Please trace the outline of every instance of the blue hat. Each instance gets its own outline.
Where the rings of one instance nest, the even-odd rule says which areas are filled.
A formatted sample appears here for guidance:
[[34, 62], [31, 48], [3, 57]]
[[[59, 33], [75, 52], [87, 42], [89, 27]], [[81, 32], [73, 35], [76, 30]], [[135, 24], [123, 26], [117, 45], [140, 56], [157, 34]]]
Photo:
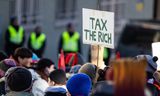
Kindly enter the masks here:
[[79, 73], [79, 74], [74, 75], [68, 80], [66, 85], [68, 90], [71, 95], [72, 96], [88, 96], [91, 90], [91, 80], [89, 76], [83, 73]]

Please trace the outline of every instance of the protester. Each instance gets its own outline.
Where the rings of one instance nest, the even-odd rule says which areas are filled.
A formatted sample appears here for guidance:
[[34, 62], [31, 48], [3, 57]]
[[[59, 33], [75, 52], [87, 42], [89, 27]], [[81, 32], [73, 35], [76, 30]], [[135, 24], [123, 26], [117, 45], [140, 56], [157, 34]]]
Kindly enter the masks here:
[[18, 66], [22, 66], [27, 68], [31, 67], [32, 57], [32, 51], [29, 50], [29, 49], [22, 47], [21, 48], [17, 48], [14, 53], [13, 58], [17, 63]]
[[68, 53], [77, 53], [75, 52], [81, 53], [81, 50], [80, 37], [79, 33], [75, 31], [72, 23], [71, 23], [67, 24], [67, 26], [66, 31], [63, 32], [60, 39], [59, 46], [59, 48], [58, 49], [60, 54], [61, 50], [62, 48], [65, 54]]
[[97, 75], [96, 71], [97, 69], [97, 68], [94, 64], [88, 63], [85, 64], [80, 67], [82, 68], [80, 68], [78, 73], [83, 73], [88, 75], [92, 81], [92, 84], [96, 83], [97, 79], [96, 81]]
[[37, 26], [34, 31], [35, 32], [31, 32], [28, 43], [28, 48], [30, 49], [41, 58], [44, 52], [46, 45], [46, 35], [45, 34], [41, 32], [41, 27], [39, 26]]
[[147, 92], [145, 87], [146, 83], [146, 73], [145, 71], [147, 63], [146, 58], [145, 60], [144, 58], [139, 60], [135, 59], [120, 59], [116, 60], [113, 62], [114, 74], [115, 91], [115, 96], [150, 96], [150, 95], [146, 95], [146, 93], [148, 94], [148, 90]]
[[50, 72], [52, 72], [54, 69], [54, 62], [49, 59], [45, 58], [43, 58], [39, 60], [36, 66], [35, 70], [31, 69], [29, 69], [32, 75], [32, 80], [34, 80], [33, 86], [32, 88], [32, 92], [34, 95], [35, 96], [43, 96], [45, 95], [45, 91], [49, 86], [48, 82], [50, 81], [48, 80]]
[[147, 86], [152, 93], [153, 94], [155, 95], [153, 96], [159, 96], [155, 94], [159, 93], [156, 91], [160, 91], [159, 86], [160, 88], [160, 84], [156, 84], [156, 87], [155, 84], [156, 82], [154, 81], [156, 81], [154, 77], [153, 76], [154, 73], [157, 69], [157, 63], [155, 62], [159, 59], [155, 56], [153, 57], [149, 55], [139, 55], [135, 57], [138, 59], [146, 58], [147, 62], [146, 72], [147, 74]]
[[5, 95], [6, 94], [5, 89], [5, 78], [4, 80], [5, 73], [9, 68], [14, 67], [16, 66], [16, 62], [12, 59], [4, 59], [6, 60], [2, 60], [0, 63], [0, 96], [3, 95]]
[[89, 96], [91, 89], [92, 86], [91, 82], [92, 84], [90, 77], [88, 75], [81, 73], [73, 75], [69, 80], [68, 80], [66, 85], [69, 92], [71, 96]]
[[18, 24], [18, 21], [16, 17], [12, 17], [10, 20], [10, 24], [5, 34], [5, 50], [8, 56], [10, 56], [14, 54], [15, 49], [23, 46], [24, 44], [25, 39], [25, 35], [24, 28]]
[[12, 59], [5, 59], [1, 61], [0, 64], [0, 78], [2, 78], [7, 70], [11, 67], [15, 67], [17, 65], [15, 61]]
[[33, 95], [30, 91], [32, 87], [32, 76], [30, 72], [25, 68], [21, 67], [13, 67], [11, 68], [7, 71], [5, 75], [5, 79], [6, 85], [9, 91], [6, 92], [8, 93], [4, 96], [33, 96]]
[[50, 77], [51, 82], [51, 86], [46, 89], [46, 93], [45, 96], [66, 96], [67, 91], [66, 84], [66, 74], [63, 70], [57, 69], [51, 72], [49, 77]]

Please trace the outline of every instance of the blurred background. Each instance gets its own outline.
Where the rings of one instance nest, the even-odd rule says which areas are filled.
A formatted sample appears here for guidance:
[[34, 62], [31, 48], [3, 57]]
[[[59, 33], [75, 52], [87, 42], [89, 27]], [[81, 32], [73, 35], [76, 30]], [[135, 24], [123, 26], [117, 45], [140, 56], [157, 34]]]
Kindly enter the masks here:
[[[122, 45], [127, 45], [127, 46], [133, 43], [132, 45], [133, 45], [138, 42], [146, 42], [146, 40], [150, 40], [148, 36], [152, 36], [151, 34], [145, 35], [146, 33], [138, 35], [133, 35], [133, 29], [138, 29], [135, 31], [139, 33], [139, 30], [137, 26], [138, 26], [144, 27], [139, 29], [144, 32], [143, 28], [147, 28], [154, 29], [148, 32], [153, 32], [155, 29], [157, 33], [158, 32], [160, 27], [157, 25], [159, 24], [158, 19], [160, 19], [160, 0], [98, 0], [43, 0], [0, 0], [0, 38], [1, 44], [0, 49], [3, 50], [4, 48], [4, 44], [5, 40], [4, 35], [9, 24], [11, 16], [16, 16], [20, 25], [24, 26], [26, 38], [24, 47], [27, 47], [27, 43], [30, 32], [32, 32], [36, 26], [41, 26], [42, 28], [42, 32], [46, 33], [47, 41], [45, 51], [43, 56], [51, 59], [57, 63], [58, 61], [58, 45], [61, 33], [66, 29], [66, 25], [71, 22], [74, 26], [75, 30], [79, 32], [82, 37], [82, 8], [86, 8], [97, 9], [97, 4], [101, 5], [100, 6], [100, 10], [115, 12], [115, 48], [116, 49], [112, 50], [113, 55], [115, 51], [120, 51], [123, 57], [124, 56], [130, 56], [130, 53], [129, 55], [123, 54], [124, 48], [121, 52], [121, 49]], [[87, 60], [88, 57], [89, 45], [82, 44], [82, 52], [83, 57]], [[141, 44], [135, 45], [138, 46], [143, 47], [146, 45], [139, 43]], [[133, 38], [137, 36], [136, 43], [131, 41], [135, 39]], [[125, 36], [127, 29], [127, 32], [132, 32], [132, 34], [126, 35]], [[147, 38], [141, 39], [141, 38], [142, 35]], [[127, 47], [125, 47], [124, 46], [125, 50], [126, 52]], [[130, 37], [133, 37], [129, 42]], [[135, 26], [137, 27], [129, 27], [131, 26]], [[150, 43], [154, 40], [151, 38], [152, 39]], [[129, 39], [125, 38], [127, 36]], [[149, 25], [144, 25], [144, 24], [148, 24]], [[143, 49], [144, 48], [140, 49], [142, 51]], [[124, 41], [128, 41], [127, 43]], [[139, 22], [141, 23], [136, 23]], [[154, 33], [153, 36], [154, 38]], [[132, 46], [130, 47], [133, 48]], [[134, 56], [136, 55], [135, 53]], [[82, 43], [82, 39], [81, 42]]]

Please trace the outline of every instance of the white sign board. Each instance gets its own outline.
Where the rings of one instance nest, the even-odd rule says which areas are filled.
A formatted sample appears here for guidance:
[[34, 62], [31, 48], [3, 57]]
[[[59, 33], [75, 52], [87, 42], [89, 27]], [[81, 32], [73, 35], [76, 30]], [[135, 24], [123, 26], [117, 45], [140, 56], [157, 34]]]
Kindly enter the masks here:
[[157, 70], [160, 70], [160, 42], [154, 42], [156, 43], [152, 43], [152, 56], [157, 56], [158, 57], [158, 61], [156, 62], [158, 66], [157, 65]]
[[83, 8], [82, 10], [83, 12], [82, 16], [83, 18], [83, 43], [86, 44], [102, 45], [102, 46], [110, 48], [114, 48], [114, 13], [112, 12], [102, 11], [90, 9]]

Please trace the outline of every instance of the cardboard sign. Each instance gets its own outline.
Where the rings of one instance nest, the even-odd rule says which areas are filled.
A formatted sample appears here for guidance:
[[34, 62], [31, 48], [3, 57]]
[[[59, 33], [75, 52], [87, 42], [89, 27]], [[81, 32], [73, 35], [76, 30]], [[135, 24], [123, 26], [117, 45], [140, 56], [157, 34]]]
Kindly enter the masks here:
[[152, 56], [157, 56], [158, 57], [158, 61], [156, 62], [157, 64], [157, 70], [160, 70], [160, 42], [154, 42], [156, 43], [152, 43]]
[[[104, 48], [102, 46], [93, 45], [91, 46], [91, 63], [94, 64], [100, 68], [105, 68], [103, 66], [104, 65], [104, 62], [103, 62], [103, 52], [104, 52]], [[100, 51], [98, 52], [98, 51]], [[99, 54], [98, 54], [99, 53]]]
[[83, 37], [83, 42], [84, 44], [101, 45], [105, 47], [112, 48], [114, 48], [114, 14], [113, 12], [109, 12], [96, 10], [83, 8]]

